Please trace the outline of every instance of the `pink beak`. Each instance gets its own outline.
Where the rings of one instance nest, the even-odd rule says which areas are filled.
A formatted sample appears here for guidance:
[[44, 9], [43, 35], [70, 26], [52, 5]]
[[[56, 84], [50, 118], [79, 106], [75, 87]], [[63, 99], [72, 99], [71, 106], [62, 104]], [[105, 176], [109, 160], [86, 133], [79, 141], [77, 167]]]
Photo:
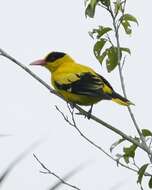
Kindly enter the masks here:
[[41, 60], [37, 60], [29, 64], [32, 65], [38, 65], [42, 66], [46, 64], [45, 60], [43, 59], [39, 59]]

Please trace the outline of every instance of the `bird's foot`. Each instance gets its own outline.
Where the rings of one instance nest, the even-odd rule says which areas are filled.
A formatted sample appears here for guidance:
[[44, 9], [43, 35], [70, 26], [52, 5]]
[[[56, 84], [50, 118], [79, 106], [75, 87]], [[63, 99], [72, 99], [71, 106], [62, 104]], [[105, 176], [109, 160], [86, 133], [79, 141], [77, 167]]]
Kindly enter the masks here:
[[75, 103], [67, 102], [67, 105], [72, 109], [74, 109], [76, 104]]
[[[92, 104], [91, 107], [87, 113], [84, 117], [88, 119], [88, 121], [91, 117], [93, 106]], [[84, 115], [84, 114], [83, 113], [83, 115]]]
[[90, 119], [91, 117], [93, 105], [91, 105], [91, 107], [88, 112], [86, 116], [85, 115], [85, 119], [87, 116], [87, 119]]
[[75, 114], [80, 115], [84, 116], [84, 118], [90, 119], [91, 117], [93, 106], [92, 104], [91, 107], [87, 113], [88, 114], [86, 114], [79, 112]]

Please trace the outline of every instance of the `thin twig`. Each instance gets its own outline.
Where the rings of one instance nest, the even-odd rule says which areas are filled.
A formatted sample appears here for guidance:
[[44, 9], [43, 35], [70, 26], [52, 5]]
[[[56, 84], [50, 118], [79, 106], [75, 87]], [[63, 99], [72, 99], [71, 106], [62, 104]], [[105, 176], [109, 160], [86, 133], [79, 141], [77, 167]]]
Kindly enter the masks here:
[[57, 107], [56, 106], [57, 112], [58, 110], [61, 115], [62, 115], [66, 122], [68, 122], [68, 124], [75, 128], [82, 137], [95, 147], [101, 151], [105, 154], [110, 158], [113, 160], [116, 160], [114, 158], [103, 149], [98, 145], [96, 144], [83, 134], [79, 128], [77, 127], [74, 117], [74, 110], [72, 110], [68, 107], [69, 110], [72, 118], [72, 122], [67, 119], [67, 118], [61, 110]]
[[98, 3], [99, 6], [106, 10], [107, 10], [107, 7], [102, 5], [101, 3]]
[[151, 137], [149, 145], [149, 149], [151, 149], [152, 139], [152, 137]]
[[138, 184], [140, 185], [140, 189], [143, 190], [144, 190], [144, 187], [143, 189], [142, 184]]
[[[98, 145], [91, 140], [83, 134], [79, 128], [78, 127], [75, 120], [74, 115], [74, 108], [72, 111], [68, 105], [67, 104], [70, 113], [72, 117], [72, 121], [74, 122], [69, 121], [68, 117], [56, 106], [57, 111], [60, 113], [67, 123], [76, 129], [77, 131], [82, 137], [83, 138], [92, 145], [100, 151], [107, 155], [111, 160], [115, 161], [117, 165], [121, 165], [121, 166], [130, 170], [136, 173], [138, 173], [138, 170], [135, 169], [129, 166], [124, 164], [117, 159], [114, 158], [103, 149]], [[143, 174], [146, 176], [152, 176], [151, 174], [147, 173]]]
[[[89, 163], [91, 162], [86, 162], [88, 163], [83, 163], [79, 165], [73, 169], [69, 172], [65, 174], [62, 178], [64, 181], [68, 181], [67, 180], [72, 177], [83, 169], [85, 169], [85, 168], [88, 164]], [[52, 185], [51, 186], [51, 187], [47, 189], [49, 190], [54, 190], [59, 188], [62, 184], [63, 183], [59, 180]]]
[[[118, 129], [107, 123], [93, 115], [92, 114], [90, 118], [100, 124], [107, 127], [109, 129], [114, 132], [118, 134], [125, 139], [141, 148], [142, 149], [144, 149], [147, 153], [152, 154], [151, 151], [152, 150], [147, 149], [149, 150], [145, 149], [145, 147], [143, 145], [133, 138], [125, 134]], [[76, 105], [75, 108], [78, 108], [76, 109], [80, 111], [79, 112], [86, 116], [88, 116], [88, 112], [87, 112], [80, 107]]]
[[106, 36], [108, 40], [114, 49], [114, 47], [115, 47], [108, 33], [107, 32]]
[[41, 173], [50, 174], [54, 176], [58, 179], [64, 184], [75, 189], [79, 190], [81, 189], [67, 182], [60, 177], [55, 173], [48, 169], [38, 158], [34, 153], [33, 155], [38, 162], [42, 167], [44, 170], [46, 170], [46, 172], [44, 171], [43, 173], [41, 170]]
[[121, 67], [121, 69], [122, 71], [125, 64], [126, 58], [126, 56], [124, 56]]
[[55, 106], [55, 107], [57, 110], [62, 116], [66, 122], [70, 125], [74, 127], [74, 124], [67, 118], [69, 117], [65, 115], [58, 107], [59, 106]]
[[133, 159], [133, 164], [137, 169], [138, 171], [140, 168], [136, 163], [134, 157]]

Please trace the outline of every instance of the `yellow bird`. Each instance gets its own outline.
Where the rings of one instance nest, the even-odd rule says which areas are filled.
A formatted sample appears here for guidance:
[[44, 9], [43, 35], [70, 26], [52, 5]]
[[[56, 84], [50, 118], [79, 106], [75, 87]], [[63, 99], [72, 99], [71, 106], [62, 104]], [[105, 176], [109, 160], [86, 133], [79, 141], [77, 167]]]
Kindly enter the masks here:
[[89, 67], [78, 63], [74, 61], [72, 57], [71, 58], [68, 54], [61, 52], [51, 52], [43, 59], [35, 61], [29, 65], [39, 65], [43, 66], [48, 69], [51, 73], [51, 81], [53, 86], [58, 93], [64, 97], [64, 98], [67, 102], [71, 102], [74, 104], [82, 105], [86, 106], [91, 105], [91, 106], [90, 113], [93, 105], [101, 100], [111, 100], [121, 105], [127, 106], [132, 105], [134, 104], [128, 100], [117, 93], [114, 90], [108, 81]]

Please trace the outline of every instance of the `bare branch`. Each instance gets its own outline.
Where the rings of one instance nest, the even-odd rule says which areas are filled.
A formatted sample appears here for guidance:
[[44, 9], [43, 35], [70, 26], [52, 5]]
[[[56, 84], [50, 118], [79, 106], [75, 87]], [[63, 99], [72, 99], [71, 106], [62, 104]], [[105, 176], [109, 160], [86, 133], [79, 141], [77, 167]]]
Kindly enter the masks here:
[[66, 185], [75, 189], [79, 190], [81, 189], [67, 182], [60, 177], [55, 173], [48, 169], [38, 158], [34, 153], [33, 155], [35, 158], [45, 171], [46, 172], [42, 172], [40, 173], [50, 174], [54, 176], [59, 180], [62, 181], [60, 182]]
[[55, 107], [59, 113], [63, 116], [64, 120], [70, 125], [74, 127], [74, 124], [69, 120], [68, 116], [64, 116], [66, 115], [56, 106]]
[[152, 137], [151, 137], [149, 145], [149, 149], [151, 149], [152, 141]]
[[[83, 164], [85, 163], [81, 164], [72, 170], [62, 177], [62, 178], [64, 181], [67, 180], [80, 171], [85, 168], [88, 163]], [[54, 190], [58, 188], [58, 187], [62, 185], [62, 182], [59, 180], [48, 189], [50, 190]]]
[[57, 107], [57, 109], [63, 117], [64, 118], [66, 122], [69, 122], [67, 123], [74, 127], [81, 136], [91, 144], [98, 149], [108, 156], [110, 158], [114, 160], [115, 160], [113, 157], [104, 150], [98, 145], [96, 144], [83, 134], [79, 128], [78, 128], [74, 118], [74, 111], [72, 110], [68, 107], [69, 110], [71, 114], [72, 120], [72, 122], [68, 120], [67, 119], [67, 118], [61, 110]]
[[140, 168], [136, 163], [135, 159], [133, 157], [133, 164], [137, 169], [138, 171]]
[[[117, 134], [121, 136], [130, 142], [137, 145], [139, 147], [145, 151], [149, 154], [152, 154], [151, 151], [152, 150], [147, 149], [144, 145], [139, 142], [131, 137], [127, 135], [118, 129], [109, 124], [93, 115], [91, 115], [79, 106], [77, 105], [75, 105], [75, 108], [81, 113], [86, 116], [88, 116], [89, 114], [90, 119], [91, 119], [104, 126]], [[39, 82], [44, 86], [53, 94], [59, 97], [65, 101], [63, 97], [60, 95], [54, 90], [46, 83], [39, 77], [35, 74], [27, 67], [21, 63], [11, 56], [1, 49], [0, 50], [0, 54], [4, 57], [10, 60], [16, 64], [24, 70]]]
[[126, 61], [126, 56], [124, 56], [121, 67], [121, 71], [122, 71]]
[[98, 5], [104, 9], [107, 10], [107, 7], [105, 6], [103, 6], [99, 1]]
[[[67, 116], [65, 116], [63, 112], [56, 106], [57, 111], [60, 113], [66, 122], [77, 130], [77, 131], [81, 136], [83, 138], [97, 149], [109, 157], [109, 158], [117, 163], [117, 165], [121, 165], [121, 166], [130, 170], [136, 173], [138, 173], [138, 170], [135, 169], [129, 166], [124, 164], [121, 162], [120, 161], [120, 160], [114, 158], [108, 153], [98, 145], [91, 140], [83, 134], [79, 128], [78, 127], [75, 120], [74, 115], [74, 109], [70, 109], [70, 108], [67, 103], [67, 106], [71, 115], [72, 119], [72, 123]], [[143, 174], [146, 176], [151, 176], [151, 174], [147, 173]]]
[[113, 47], [115, 47], [108, 33], [107, 32], [106, 36], [108, 40], [112, 46]]

